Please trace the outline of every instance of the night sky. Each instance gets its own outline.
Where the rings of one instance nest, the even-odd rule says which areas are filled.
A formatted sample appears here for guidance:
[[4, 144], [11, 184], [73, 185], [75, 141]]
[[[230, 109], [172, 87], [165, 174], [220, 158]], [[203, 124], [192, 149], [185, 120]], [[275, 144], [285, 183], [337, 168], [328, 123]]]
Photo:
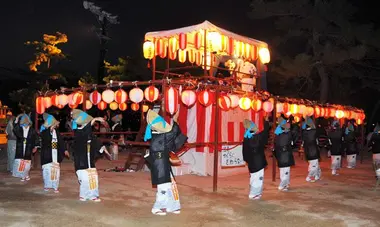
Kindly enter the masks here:
[[[145, 32], [161, 30], [167, 30], [197, 24], [207, 20], [216, 25], [236, 33], [257, 39], [267, 41], [273, 37], [267, 37], [273, 29], [269, 25], [249, 19], [247, 15], [250, 10], [250, 0], [221, 1], [213, 0], [204, 1], [152, 0], [138, 1], [116, 0], [99, 0], [93, 2], [104, 10], [119, 17], [120, 24], [112, 25], [109, 31], [109, 35], [112, 39], [108, 46], [107, 62], [116, 63], [117, 58], [126, 56], [137, 57], [142, 56], [142, 47]], [[1, 52], [0, 57], [0, 67], [28, 69], [26, 63], [33, 58], [34, 48], [23, 45], [25, 41], [41, 40], [44, 33], [53, 34], [57, 31], [68, 34], [69, 43], [59, 45], [63, 51], [71, 56], [71, 61], [65, 64], [65, 68], [80, 73], [89, 72], [96, 75], [99, 52], [99, 40], [95, 32], [90, 29], [98, 24], [94, 15], [83, 7], [83, 0], [68, 0], [64, 1], [50, 0], [13, 0], [2, 3], [0, 17], [2, 24], [2, 35], [0, 45]], [[375, 2], [369, 4], [362, 1], [352, 1], [360, 8], [360, 13], [355, 20], [371, 23], [375, 22], [378, 8], [374, 6]], [[0, 99], [5, 99], [7, 92], [1, 92]]]

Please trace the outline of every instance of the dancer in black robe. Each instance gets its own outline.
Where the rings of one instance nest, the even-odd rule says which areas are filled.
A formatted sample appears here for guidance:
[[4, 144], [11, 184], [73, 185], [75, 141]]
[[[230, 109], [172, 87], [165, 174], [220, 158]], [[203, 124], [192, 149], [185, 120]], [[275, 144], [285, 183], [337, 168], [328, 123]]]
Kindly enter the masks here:
[[97, 121], [103, 122], [105, 120], [102, 118], [94, 118], [82, 111], [75, 108], [72, 112], [72, 116], [73, 120], [72, 124], [72, 128], [74, 132], [74, 157], [75, 169], [80, 185], [80, 200], [85, 201], [90, 200], [96, 202], [100, 202], [98, 184], [98, 174], [95, 165], [95, 158], [98, 153], [103, 153], [103, 151], [109, 155], [108, 151], [96, 137], [92, 132], [92, 125]]
[[330, 146], [331, 162], [332, 175], [336, 175], [335, 176], [339, 175], [337, 171], [341, 168], [342, 152], [343, 146], [342, 148], [343, 136], [343, 132], [338, 121], [336, 120], [332, 122], [330, 133], [329, 131], [328, 133], [328, 137]]
[[172, 172], [170, 158], [171, 154], [178, 152], [187, 140], [186, 136], [182, 134], [178, 124], [174, 121], [172, 125], [168, 123], [160, 116], [155, 112], [151, 110], [148, 110], [146, 119], [148, 124], [146, 130], [144, 138], [145, 142], [150, 139], [150, 145], [149, 154], [145, 156], [146, 160], [150, 163], [151, 177], [152, 184], [157, 186], [156, 200], [151, 211], [154, 215], [165, 215], [168, 213], [172, 213], [179, 214], [181, 209], [178, 190]]
[[316, 128], [313, 119], [310, 117], [306, 117], [305, 120], [302, 125], [302, 145], [300, 146], [304, 147], [305, 154], [307, 159], [309, 163], [308, 172], [308, 176], [306, 177], [306, 181], [309, 182], [314, 182], [320, 179], [321, 177], [321, 170], [319, 164], [320, 153], [318, 147], [318, 141], [316, 135]]
[[370, 139], [368, 143], [368, 146], [372, 148], [373, 158], [373, 166], [376, 172], [376, 178], [379, 179], [380, 177], [380, 128], [379, 124], [377, 124]]
[[294, 158], [292, 150], [292, 137], [290, 131], [290, 125], [284, 118], [280, 117], [278, 120], [279, 123], [275, 131], [275, 135], [274, 154], [277, 160], [278, 166], [280, 170], [280, 184], [278, 188], [281, 191], [286, 191], [289, 189], [290, 181], [290, 167], [295, 164]]
[[347, 168], [352, 169], [354, 169], [356, 166], [356, 160], [358, 151], [357, 147], [357, 143], [356, 139], [354, 126], [352, 122], [350, 121], [349, 121], [345, 130], [344, 141], [346, 155], [347, 161]]
[[14, 122], [14, 127], [13, 131], [16, 137], [16, 151], [14, 165], [13, 169], [12, 174], [15, 177], [21, 178], [21, 181], [30, 181], [30, 176], [29, 174], [31, 166], [31, 162], [32, 154], [37, 151], [38, 140], [38, 136], [35, 130], [32, 126], [32, 122], [29, 115], [25, 114], [20, 114]]
[[59, 130], [57, 129], [60, 123], [50, 114], [44, 113], [43, 116], [44, 122], [40, 129], [41, 145], [41, 158], [42, 172], [44, 184], [44, 190], [49, 192], [49, 189], [54, 189], [55, 194], [59, 192], [58, 188], [60, 180], [60, 164], [63, 160], [64, 156], [69, 157], [69, 154], [65, 147], [63, 139], [60, 135]]
[[252, 120], [245, 119], [243, 123], [245, 130], [244, 138], [243, 143], [243, 157], [244, 161], [248, 164], [248, 169], [250, 173], [250, 186], [249, 199], [260, 199], [262, 195], [263, 188], [264, 174], [264, 170], [267, 165], [267, 161], [264, 152], [267, 139], [268, 138], [264, 138], [268, 135], [267, 131], [269, 130], [269, 124], [264, 124], [264, 130], [260, 133], [257, 126]]

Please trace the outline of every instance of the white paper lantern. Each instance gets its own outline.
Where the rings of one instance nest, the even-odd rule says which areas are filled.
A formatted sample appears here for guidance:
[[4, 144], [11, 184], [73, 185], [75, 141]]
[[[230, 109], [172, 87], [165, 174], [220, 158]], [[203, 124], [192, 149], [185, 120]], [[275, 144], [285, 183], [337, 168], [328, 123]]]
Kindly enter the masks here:
[[229, 94], [228, 97], [230, 98], [231, 102], [230, 108], [233, 109], [239, 106], [239, 101], [240, 99], [238, 95], [233, 94]]
[[60, 105], [64, 106], [68, 104], [68, 96], [64, 94], [60, 94], [62, 95], [59, 95], [58, 100], [59, 105]]
[[133, 88], [129, 93], [130, 100], [135, 103], [139, 103], [143, 100], [144, 96], [144, 92], [139, 88], [135, 87], [137, 88]]
[[102, 94], [102, 100], [108, 104], [114, 101], [114, 93], [111, 89], [107, 89], [103, 91]]
[[186, 90], [182, 92], [181, 97], [181, 101], [187, 106], [192, 106], [196, 101], [196, 99], [197, 97], [195, 92], [191, 90]]

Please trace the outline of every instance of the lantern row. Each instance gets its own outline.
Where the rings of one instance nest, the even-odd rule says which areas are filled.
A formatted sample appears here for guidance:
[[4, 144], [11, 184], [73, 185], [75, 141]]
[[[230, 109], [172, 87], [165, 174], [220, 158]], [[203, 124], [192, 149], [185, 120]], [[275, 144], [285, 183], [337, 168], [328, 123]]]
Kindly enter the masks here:
[[[157, 38], [153, 41], [149, 40], [145, 41], [143, 45], [143, 53], [145, 58], [150, 60], [157, 56], [164, 58], [168, 57], [171, 61], [177, 59], [182, 63], [186, 62], [186, 58], [191, 63], [195, 63], [200, 66], [204, 52], [204, 32], [199, 31], [194, 33], [181, 33], [177, 36], [174, 36], [167, 39], [165, 38]], [[265, 64], [270, 62], [270, 54], [268, 49], [264, 47], [258, 48], [260, 47], [239, 41], [221, 34], [215, 31], [207, 32], [206, 38], [207, 46], [207, 53], [214, 52], [218, 54], [225, 54], [236, 57], [243, 58], [249, 61], [253, 61], [260, 57], [261, 62]]]

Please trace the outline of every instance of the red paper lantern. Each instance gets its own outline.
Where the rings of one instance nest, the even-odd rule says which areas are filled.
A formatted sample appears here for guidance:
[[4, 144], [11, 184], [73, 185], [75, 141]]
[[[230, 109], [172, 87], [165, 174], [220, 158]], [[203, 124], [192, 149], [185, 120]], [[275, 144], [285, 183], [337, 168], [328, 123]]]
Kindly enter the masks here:
[[76, 109], [78, 105], [74, 103], [75, 104], [68, 103], [68, 106], [72, 109]]
[[139, 104], [137, 103], [132, 103], [131, 105], [131, 109], [135, 111], [138, 111], [139, 109]]
[[179, 94], [178, 90], [172, 87], [170, 87], [170, 88], [166, 90], [164, 98], [165, 108], [166, 112], [167, 112], [172, 115], [176, 113], [178, 110], [178, 99]]
[[47, 97], [49, 96], [43, 98], [44, 107], [46, 108], [46, 109], [51, 107], [52, 106], [52, 102], [51, 97]]
[[71, 95], [71, 97], [69, 97], [69, 104], [74, 105], [78, 105], [82, 103], [83, 103], [83, 94], [80, 92], [76, 92], [71, 94], [69, 96]]
[[166, 56], [166, 51], [167, 51], [165, 43], [163, 39], [158, 39], [156, 40], [155, 41], [155, 54], [160, 56], [161, 58], [165, 58]]
[[319, 118], [321, 115], [321, 108], [319, 107], [315, 107], [314, 110], [314, 114], [316, 118]]
[[337, 110], [335, 115], [336, 117], [336, 118], [340, 119], [344, 117], [344, 112], [341, 110]]
[[101, 94], [96, 90], [94, 91], [91, 93], [90, 92], [89, 99], [92, 103], [92, 104], [96, 105], [102, 100], [101, 98]]
[[201, 91], [198, 95], [198, 100], [202, 105], [206, 107], [212, 104], [213, 102], [213, 95], [210, 91], [206, 90], [203, 90], [205, 91]]
[[196, 32], [195, 36], [194, 37], [194, 45], [196, 49], [200, 49], [203, 44], [202, 41], [203, 41], [202, 39], [203, 35], [199, 32]]
[[314, 108], [309, 106], [308, 108], [307, 106], [307, 116], [309, 116], [309, 117], [314, 115]]
[[44, 98], [42, 97], [37, 97], [36, 100], [36, 112], [39, 114], [43, 114], [45, 111]]
[[147, 101], [152, 102], [156, 101], [157, 100], [159, 95], [159, 90], [154, 86], [152, 85], [148, 87], [144, 90], [144, 96]]
[[250, 55], [250, 59], [253, 61], [255, 61], [258, 57], [257, 47], [253, 45], [251, 47]]
[[[126, 102], [128, 98], [128, 96], [127, 92], [122, 89], [118, 89], [114, 94], [114, 101], [119, 104], [122, 103]], [[117, 106], [116, 109], [118, 108]]]
[[195, 103], [197, 98], [196, 93], [192, 90], [184, 90], [181, 95], [181, 100], [185, 105], [189, 107], [190, 106], [191, 106]]
[[179, 36], [179, 49], [181, 50], [185, 50], [187, 46], [187, 34], [183, 33], [180, 33]]
[[233, 109], [239, 106], [239, 101], [240, 99], [238, 95], [230, 94], [228, 95], [231, 101], [231, 104], [230, 108]]
[[120, 103], [119, 106], [119, 110], [124, 111], [127, 109], [127, 104], [125, 103]]
[[189, 62], [193, 64], [194, 62], [195, 64], [196, 58], [196, 51], [193, 49], [189, 49], [188, 51], [187, 49], [188, 58]]
[[103, 110], [107, 108], [107, 103], [104, 101], [100, 101], [97, 105], [98, 109]]
[[261, 110], [262, 106], [262, 104], [261, 100], [257, 99], [253, 100], [252, 100], [251, 104], [251, 108], [256, 112], [259, 112], [257, 111]]
[[233, 38], [229, 37], [228, 46], [227, 52], [229, 54], [227, 55], [234, 56], [235, 49], [234, 46], [234, 42]]
[[265, 101], [263, 104], [263, 110], [267, 113], [272, 112], [274, 107], [273, 103], [269, 101]]
[[51, 98], [52, 105], [57, 106], [59, 105], [58, 99], [58, 95], [53, 95]]
[[225, 111], [228, 111], [229, 110], [231, 105], [231, 101], [229, 97], [226, 95], [221, 95], [218, 99], [218, 104], [221, 109]]
[[91, 109], [93, 105], [91, 101], [90, 100], [86, 100], [85, 104], [86, 102], [85, 106], [86, 104], [85, 109], [87, 110]]

